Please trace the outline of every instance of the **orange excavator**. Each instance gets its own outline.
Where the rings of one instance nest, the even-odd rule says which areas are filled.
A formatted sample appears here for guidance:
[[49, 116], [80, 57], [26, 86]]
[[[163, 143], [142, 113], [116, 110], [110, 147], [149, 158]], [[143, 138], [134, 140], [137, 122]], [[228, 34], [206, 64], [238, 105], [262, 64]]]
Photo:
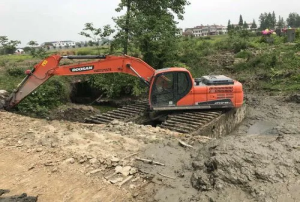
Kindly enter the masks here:
[[[125, 55], [120, 56], [104, 55], [96, 55], [88, 56], [74, 55], [66, 56], [52, 55], [39, 63], [31, 70], [26, 71], [27, 76], [18, 87], [11, 95], [7, 101], [6, 105], [6, 109], [13, 108], [27, 96], [51, 77], [56, 75], [63, 76], [85, 75], [92, 74], [119, 73], [129, 74], [140, 78], [149, 88], [149, 101], [150, 109], [154, 111], [194, 110], [203, 109], [213, 109], [238, 108], [242, 106], [243, 102], [243, 91], [241, 83], [232, 79], [222, 75], [206, 76], [199, 78], [193, 78], [190, 72], [184, 68], [175, 67], [156, 70], [140, 59]], [[59, 66], [59, 62], [64, 58], [71, 59], [88, 59], [95, 60], [76, 64]]]

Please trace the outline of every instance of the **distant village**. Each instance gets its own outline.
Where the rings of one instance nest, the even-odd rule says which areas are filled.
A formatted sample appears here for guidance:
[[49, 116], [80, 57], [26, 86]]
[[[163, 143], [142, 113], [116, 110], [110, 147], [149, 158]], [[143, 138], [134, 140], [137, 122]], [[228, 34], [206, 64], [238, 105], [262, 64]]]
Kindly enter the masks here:
[[[179, 29], [179, 34], [185, 36], [189, 36], [200, 37], [216, 35], [223, 35], [228, 33], [228, 28], [227, 26], [219, 25], [201, 25], [193, 28], [186, 28], [183, 32], [183, 29]], [[251, 27], [252, 24], [247, 24], [248, 28], [247, 26], [246, 30], [254, 31], [258, 30], [256, 29], [251, 28]], [[234, 24], [231, 26], [235, 27], [239, 27], [239, 25], [238, 24]]]
[[[177, 35], [182, 36], [186, 36], [201, 37], [217, 35], [223, 35], [228, 33], [228, 28], [227, 26], [219, 25], [202, 25], [192, 28], [187, 28], [183, 30], [184, 29], [180, 28], [179, 27]], [[71, 48], [86, 47], [95, 45], [96, 44], [90, 41], [83, 41], [77, 42], [69, 40], [65, 40], [63, 41], [54, 41], [41, 43], [40, 45], [36, 45], [35, 47], [41, 47], [49, 49], [47, 50], [60, 49], [66, 49]], [[25, 53], [24, 49], [20, 48], [16, 50], [16, 53], [19, 54]], [[247, 24], [248, 26], [247, 30], [257, 31], [256, 30], [251, 28], [251, 24]], [[231, 25], [234, 27], [238, 27], [240, 25], [236, 24]], [[100, 46], [105, 41], [100, 41]]]

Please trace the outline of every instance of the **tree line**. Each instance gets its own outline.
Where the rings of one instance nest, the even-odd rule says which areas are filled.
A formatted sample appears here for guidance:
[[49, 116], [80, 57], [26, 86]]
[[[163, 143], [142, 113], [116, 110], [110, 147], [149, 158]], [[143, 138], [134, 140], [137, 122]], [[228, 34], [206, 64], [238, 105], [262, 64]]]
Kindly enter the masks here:
[[243, 21], [243, 18], [241, 14], [237, 25], [233, 25], [229, 19], [228, 24], [228, 30], [234, 29], [237, 28], [242, 28], [247, 29], [247, 28], [263, 30], [266, 29], [273, 29], [277, 28], [281, 29], [287, 27], [297, 28], [300, 27], [300, 16], [299, 14], [294, 12], [289, 14], [288, 18], [285, 21], [283, 17], [279, 16], [277, 17], [274, 11], [272, 13], [270, 12], [261, 13], [259, 17], [260, 26], [258, 27], [254, 19], [253, 20], [250, 27], [249, 26], [250, 23], [248, 23], [245, 21]]

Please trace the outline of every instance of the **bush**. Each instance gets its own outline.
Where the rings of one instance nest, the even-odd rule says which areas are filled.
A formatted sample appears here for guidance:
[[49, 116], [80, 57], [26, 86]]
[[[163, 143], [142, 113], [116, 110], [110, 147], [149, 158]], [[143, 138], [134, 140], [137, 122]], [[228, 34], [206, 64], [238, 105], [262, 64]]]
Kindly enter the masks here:
[[27, 114], [34, 116], [41, 117], [46, 117], [48, 114], [49, 110], [60, 105], [60, 104], [68, 101], [69, 99], [70, 89], [68, 85], [63, 81], [61, 77], [52, 77], [52, 78], [42, 85], [30, 95], [25, 98], [17, 107], [18, 111], [22, 113]]
[[120, 73], [119, 74], [115, 73], [116, 74], [107, 74], [91, 75], [89, 78], [88, 83], [92, 86], [90, 87], [99, 89], [105, 93], [107, 97], [114, 98], [114, 97], [118, 97], [126, 95], [132, 95], [137, 96], [142, 95], [145, 91], [146, 93], [146, 85], [142, 84], [141, 86], [141, 81], [137, 78], [133, 76]]
[[232, 39], [230, 39], [231, 41], [230, 45], [232, 50], [235, 52], [233, 53], [237, 53], [240, 52], [240, 51], [245, 49], [248, 48], [249, 44], [246, 40], [236, 37]]
[[77, 51], [77, 53], [75, 54], [80, 55], [93, 55], [93, 51], [90, 49], [91, 50], [86, 49], [85, 50], [81, 50]]
[[238, 52], [235, 56], [237, 58], [250, 59], [252, 55], [253, 54], [249, 51], [242, 51]]
[[19, 67], [13, 67], [15, 68], [10, 68], [6, 70], [6, 72], [9, 76], [16, 77], [25, 77], [25, 73], [24, 73], [27, 68]]

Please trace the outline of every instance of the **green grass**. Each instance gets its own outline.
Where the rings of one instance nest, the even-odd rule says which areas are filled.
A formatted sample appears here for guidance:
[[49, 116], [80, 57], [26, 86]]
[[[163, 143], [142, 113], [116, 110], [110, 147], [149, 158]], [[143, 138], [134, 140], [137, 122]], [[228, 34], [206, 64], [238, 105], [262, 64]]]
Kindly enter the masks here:
[[32, 58], [31, 56], [26, 54], [21, 54], [23, 55], [0, 55], [0, 61], [18, 62], [22, 62], [29, 59], [33, 59]]

